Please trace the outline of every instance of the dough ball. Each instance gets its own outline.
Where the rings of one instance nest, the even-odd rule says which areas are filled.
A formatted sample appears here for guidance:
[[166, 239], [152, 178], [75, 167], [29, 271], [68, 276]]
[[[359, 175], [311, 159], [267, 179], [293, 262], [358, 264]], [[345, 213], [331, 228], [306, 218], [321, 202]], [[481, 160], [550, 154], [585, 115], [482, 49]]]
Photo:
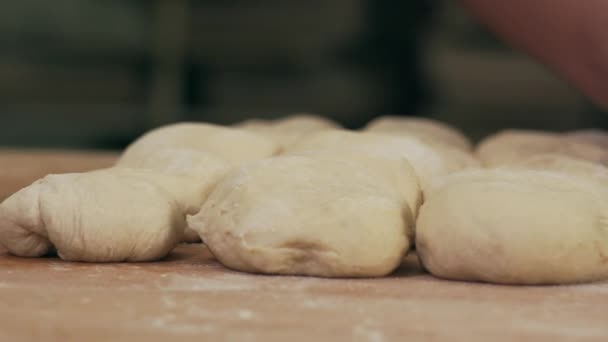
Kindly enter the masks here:
[[248, 120], [237, 125], [239, 128], [260, 134], [274, 141], [285, 149], [296, 143], [305, 136], [311, 133], [329, 129], [335, 129], [340, 127], [338, 124], [326, 118], [320, 116], [309, 114], [296, 114], [281, 119], [273, 120], [268, 120], [256, 119]]
[[80, 174], [50, 175], [15, 194], [0, 204], [0, 243], [16, 256], [34, 257], [46, 255], [54, 246], [62, 260], [96, 262], [150, 261], [162, 258], [171, 251], [182, 236], [185, 225], [183, 211], [170, 193], [156, 183], [149, 180], [150, 176], [134, 170], [109, 169]]
[[[414, 219], [407, 201], [395, 188], [394, 183], [358, 160], [325, 156], [296, 155], [276, 157], [250, 164], [234, 171], [218, 184], [198, 214], [188, 218], [189, 226], [199, 232], [214, 255], [227, 267], [246, 272], [334, 277], [369, 277], [386, 275], [398, 267], [411, 243]], [[410, 188], [417, 189], [416, 177], [404, 167], [402, 174], [410, 178]]]
[[15, 149], [0, 149], [0, 201], [33, 182], [49, 174], [76, 172], [83, 172], [110, 167], [115, 163], [118, 158], [117, 153], [100, 151], [77, 151], [55, 150]]
[[457, 280], [479, 281], [504, 284], [564, 284], [608, 279], [608, 191], [596, 181], [556, 171], [544, 171], [496, 169], [461, 172], [448, 177], [441, 186], [433, 189], [421, 209], [417, 223], [416, 240], [417, 252], [425, 268], [438, 277]]
[[423, 189], [430, 185], [435, 179], [465, 168], [477, 166], [476, 160], [464, 152], [450, 149], [446, 147], [439, 147], [426, 144], [414, 137], [397, 136], [341, 130], [333, 130], [320, 132], [309, 136], [290, 148], [286, 153], [292, 153], [306, 151], [315, 151], [327, 153], [333, 153], [338, 155], [347, 151], [357, 152], [363, 155], [379, 157], [394, 160], [406, 160], [413, 166]]
[[477, 155], [483, 164], [489, 167], [493, 167], [517, 163], [540, 154], [557, 154], [573, 158], [582, 159], [602, 163], [608, 163], [608, 150], [595, 145], [569, 139], [560, 134], [554, 133], [534, 131], [516, 130], [506, 130], [485, 138], [479, 145], [477, 149]]
[[120, 163], [124, 160], [138, 160], [147, 158], [147, 155], [154, 154], [163, 149], [170, 148], [181, 148], [197, 150], [213, 154], [233, 164], [237, 165], [275, 155], [280, 151], [280, 147], [271, 141], [257, 134], [237, 129], [202, 123], [180, 123], [159, 128], [151, 131], [140, 138], [130, 145], [122, 155]]
[[[138, 168], [151, 170], [172, 176], [161, 180], [157, 177], [153, 180], [161, 183], [184, 208], [184, 215], [189, 215], [197, 213], [214, 186], [232, 167], [228, 162], [210, 153], [192, 149], [174, 148], [168, 148], [142, 155], [131, 155], [131, 158], [123, 158], [116, 167]], [[188, 242], [201, 242], [198, 233], [186, 228], [183, 241]]]
[[202, 180], [207, 180], [210, 176], [215, 177], [223, 175], [229, 169], [233, 166], [226, 160], [218, 156], [208, 152], [186, 148], [166, 148], [143, 155], [133, 155], [133, 158], [123, 158], [115, 165], [120, 167], [148, 169], [171, 174], [198, 178]]
[[341, 127], [339, 124], [327, 118], [318, 115], [306, 113], [301, 113], [299, 114], [294, 114], [275, 121], [276, 126], [282, 129], [295, 129], [305, 131], [310, 131], [328, 129]]
[[536, 170], [540, 170], [557, 171], [585, 178], [592, 179], [601, 183], [608, 188], [608, 168], [600, 164], [584, 160], [572, 158], [557, 154], [546, 154], [532, 157], [523, 161], [509, 166], [513, 168], [520, 168]]
[[440, 143], [460, 149], [464, 151], [469, 151], [473, 148], [470, 140], [460, 131], [442, 122], [426, 118], [401, 116], [381, 116], [369, 122], [363, 130], [378, 133], [386, 133], [401, 136], [413, 136], [426, 141], [429, 140], [436, 143]]
[[[339, 155], [334, 151], [312, 150], [307, 151], [293, 152], [286, 156], [300, 156], [310, 158], [317, 160], [328, 160], [332, 162], [336, 161], [341, 162], [356, 163], [358, 168], [372, 175], [378, 180], [376, 184], [385, 186], [387, 191], [393, 193], [394, 196], [406, 200], [411, 211], [412, 217], [416, 218], [423, 199], [420, 183], [414, 169], [406, 159], [395, 159], [385, 158], [381, 156], [361, 154], [356, 151], [348, 150], [340, 151]], [[411, 186], [415, 179], [417, 186]]]
[[580, 130], [569, 132], [567, 135], [568, 139], [571, 139], [578, 142], [589, 144], [608, 149], [608, 131], [596, 129], [587, 129], [585, 130]]

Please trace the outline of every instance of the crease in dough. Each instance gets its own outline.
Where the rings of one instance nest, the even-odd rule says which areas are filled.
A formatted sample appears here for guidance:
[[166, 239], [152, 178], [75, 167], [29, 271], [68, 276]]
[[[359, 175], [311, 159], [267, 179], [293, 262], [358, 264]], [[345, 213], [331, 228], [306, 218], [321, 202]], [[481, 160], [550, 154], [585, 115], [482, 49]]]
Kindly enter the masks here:
[[[272, 156], [280, 152], [280, 146], [261, 135], [233, 128], [203, 123], [190, 123], [186, 122], [160, 127], [145, 134], [130, 145], [124, 152], [116, 164], [119, 167], [146, 169], [157, 171], [167, 175], [182, 178], [181, 182], [173, 180], [173, 184], [167, 187], [184, 208], [185, 214], [193, 214], [197, 212], [215, 184], [232, 168], [248, 162]], [[186, 228], [183, 241], [188, 242], [201, 242], [200, 238], [196, 232]]]
[[[197, 213], [217, 182], [231, 170], [234, 166], [227, 161], [213, 154], [198, 150], [182, 148], [165, 148], [152, 153], [146, 154], [142, 156], [132, 155], [128, 158], [123, 158], [116, 167], [151, 170], [167, 176], [166, 180], [160, 181], [157, 176], [155, 181], [163, 183], [165, 187], [183, 207], [184, 216]], [[183, 242], [201, 242], [200, 236], [190, 229], [185, 228]]]

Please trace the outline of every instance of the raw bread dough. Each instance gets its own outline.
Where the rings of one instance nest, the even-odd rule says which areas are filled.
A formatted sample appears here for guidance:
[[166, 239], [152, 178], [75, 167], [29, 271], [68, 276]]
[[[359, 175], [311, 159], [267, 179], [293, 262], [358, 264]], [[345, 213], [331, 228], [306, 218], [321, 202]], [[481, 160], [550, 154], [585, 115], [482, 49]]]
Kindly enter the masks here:
[[169, 178], [149, 171], [125, 169], [108, 169], [79, 174], [50, 175], [21, 190], [0, 204], [0, 243], [16, 256], [35, 257], [45, 255], [54, 247], [62, 259], [73, 261], [100, 262], [147, 261], [160, 259], [169, 253], [182, 237], [185, 225], [183, 211], [180, 205], [163, 186], [172, 186]]
[[[212, 187], [231, 167], [277, 154], [280, 150], [280, 146], [257, 134], [236, 129], [201, 123], [180, 123], [159, 128], [148, 133], [130, 145], [120, 158], [116, 166], [138, 168], [146, 168], [177, 176], [188, 177], [191, 183], [185, 184], [183, 188], [177, 187], [172, 187], [177, 199], [185, 208], [187, 214], [192, 214], [198, 211]], [[197, 242], [201, 240], [198, 234], [186, 228], [184, 232], [184, 242]]]
[[579, 142], [596, 145], [605, 149], [608, 149], [608, 131], [596, 129], [587, 129], [583, 130], [579, 130], [570, 132], [567, 135], [568, 139], [572, 139]]
[[[412, 165], [405, 159], [392, 159], [370, 154], [362, 154], [355, 150], [344, 150], [337, 154], [336, 151], [328, 150], [309, 150], [305, 151], [293, 152], [285, 156], [298, 156], [312, 158], [316, 160], [328, 160], [333, 162], [339, 161], [357, 164], [357, 168], [362, 169], [371, 174], [374, 174], [378, 181], [388, 185], [390, 191], [395, 192], [397, 197], [404, 198], [408, 204], [412, 217], [416, 218], [420, 207], [423, 201], [423, 196], [421, 190], [420, 182]], [[417, 186], [412, 186], [415, 177]]]
[[607, 168], [600, 164], [580, 159], [577, 159], [557, 154], [547, 154], [543, 155], [539, 155], [508, 166], [514, 168], [521, 168], [535, 170], [543, 170], [558, 171], [585, 178], [592, 179], [601, 183], [608, 188], [608, 175]]
[[[209, 153], [197, 150], [180, 148], [164, 148], [149, 154], [139, 155], [133, 154], [128, 158], [122, 158], [116, 167], [138, 168], [147, 169], [169, 175], [168, 180], [174, 183], [165, 187], [171, 192], [184, 209], [184, 216], [197, 213], [216, 183], [227, 173], [231, 170], [232, 165], [221, 158]], [[185, 229], [183, 242], [200, 242], [201, 240], [197, 233], [189, 229]]]
[[558, 171], [542, 171], [507, 169], [487, 170], [467, 171], [450, 176], [440, 185], [434, 187], [422, 208], [417, 222], [416, 241], [417, 252], [425, 268], [438, 277], [459, 280], [466, 280], [508, 284], [563, 284], [608, 279], [608, 192], [606, 187], [594, 180]]
[[369, 122], [363, 130], [378, 133], [385, 133], [400, 136], [411, 136], [419, 138], [426, 142], [429, 140], [436, 143], [441, 143], [465, 151], [469, 151], [473, 148], [470, 140], [461, 132], [454, 128], [442, 122], [436, 120], [425, 118], [415, 117], [381, 116]]
[[[227, 267], [247, 272], [335, 277], [368, 277], [385, 275], [397, 268], [410, 245], [413, 233], [413, 210], [393, 180], [386, 176], [386, 169], [363, 157], [355, 158], [324, 155], [292, 155], [272, 158], [253, 163], [234, 171], [218, 184], [198, 214], [188, 218], [189, 227], [199, 232], [213, 254]], [[394, 174], [402, 177], [402, 184], [409, 184], [410, 193], [420, 193], [416, 178], [403, 160], [403, 170]]]
[[558, 154], [569, 157], [607, 164], [608, 164], [608, 150], [597, 145], [583, 142], [582, 140], [570, 139], [561, 134], [547, 132], [518, 130], [506, 130], [487, 137], [480, 143], [477, 149], [477, 155], [483, 164], [489, 167], [493, 167], [517, 163], [540, 154]]
[[280, 151], [280, 147], [271, 141], [257, 134], [237, 129], [202, 123], [179, 123], [155, 129], [144, 135], [129, 146], [123, 154], [121, 159], [133, 160], [144, 159], [147, 155], [156, 153], [160, 150], [168, 148], [183, 148], [197, 150], [213, 154], [224, 159], [233, 164], [237, 165], [275, 155]]
[[450, 173], [466, 168], [472, 168], [479, 165], [474, 158], [465, 152], [437, 145], [430, 145], [422, 142], [415, 137], [397, 136], [341, 130], [332, 130], [312, 134], [290, 148], [287, 153], [310, 151], [325, 152], [339, 154], [345, 151], [357, 152], [365, 155], [379, 157], [394, 160], [405, 159], [409, 161], [415, 170], [423, 189], [430, 185], [433, 181]]
[[326, 118], [317, 115], [309, 114], [296, 114], [277, 120], [268, 120], [256, 119], [248, 120], [236, 125], [236, 127], [263, 135], [285, 148], [287, 148], [296, 143], [305, 136], [311, 133], [329, 129], [335, 129], [340, 127], [338, 124]]

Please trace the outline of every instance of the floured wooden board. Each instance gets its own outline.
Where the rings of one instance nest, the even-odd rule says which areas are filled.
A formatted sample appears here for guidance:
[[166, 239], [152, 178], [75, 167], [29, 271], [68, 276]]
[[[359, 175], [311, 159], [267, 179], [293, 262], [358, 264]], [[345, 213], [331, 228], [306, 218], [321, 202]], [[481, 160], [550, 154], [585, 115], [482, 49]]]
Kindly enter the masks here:
[[0, 255], [0, 341], [225, 341], [406, 341], [410, 340], [481, 341], [547, 341], [581, 339], [585, 340], [608, 341], [608, 283], [568, 286], [536, 287], [517, 287], [443, 281], [422, 273], [412, 257], [394, 276], [378, 279], [326, 279], [295, 277], [255, 276], [227, 270], [215, 262], [203, 245], [182, 245], [175, 250], [166, 261], [146, 264], [89, 264], [64, 262], [57, 258], [25, 259]]

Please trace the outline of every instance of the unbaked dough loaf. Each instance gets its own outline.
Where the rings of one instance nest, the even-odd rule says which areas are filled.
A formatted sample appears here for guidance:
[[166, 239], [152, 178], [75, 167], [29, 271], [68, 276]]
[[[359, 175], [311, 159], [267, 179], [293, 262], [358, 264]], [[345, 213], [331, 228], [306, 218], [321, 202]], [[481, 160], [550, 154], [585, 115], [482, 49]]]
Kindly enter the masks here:
[[335, 129], [340, 127], [340, 125], [326, 118], [317, 115], [309, 114], [295, 114], [281, 119], [273, 120], [253, 119], [245, 121], [236, 125], [239, 128], [260, 134], [274, 141], [285, 149], [296, 143], [303, 137], [311, 133], [329, 129]]
[[474, 158], [465, 152], [443, 146], [426, 144], [414, 137], [399, 136], [342, 130], [329, 130], [310, 135], [286, 151], [292, 153], [307, 151], [314, 151], [328, 153], [340, 154], [346, 151], [357, 152], [363, 155], [379, 157], [394, 160], [405, 159], [409, 161], [415, 170], [423, 190], [435, 180], [453, 172], [466, 168], [473, 168], [479, 165]]
[[597, 129], [584, 129], [570, 132], [566, 134], [567, 138], [576, 141], [595, 145], [603, 148], [608, 150], [608, 131]]
[[[354, 150], [343, 150], [338, 153], [331, 150], [307, 150], [303, 151], [293, 152], [283, 156], [296, 156], [312, 158], [316, 160], [327, 160], [333, 162], [339, 162], [356, 163], [357, 168], [374, 175], [378, 180], [378, 185], [387, 184], [389, 189], [398, 197], [405, 199], [411, 212], [412, 217], [416, 218], [420, 207], [423, 201], [423, 196], [420, 182], [415, 170], [409, 162], [405, 159], [393, 159], [371, 154], [362, 154], [358, 151]], [[412, 186], [415, 177], [417, 186]]]
[[605, 186], [593, 179], [589, 179], [558, 171], [542, 171], [507, 169], [467, 171], [450, 176], [441, 184], [429, 191], [429, 196], [423, 205], [417, 222], [416, 241], [417, 252], [425, 268], [438, 277], [459, 280], [480, 281], [505, 284], [562, 284], [608, 279], [608, 192]]
[[[279, 153], [280, 149], [279, 145], [257, 134], [220, 126], [202, 123], [180, 123], [159, 128], [146, 134], [129, 146], [118, 161], [117, 167], [146, 168], [177, 176], [189, 177], [190, 184], [185, 184], [185, 189], [173, 188], [173, 192], [181, 191], [181, 195], [176, 193], [177, 199], [185, 208], [187, 214], [192, 214], [197, 212], [213, 185], [232, 167], [255, 160], [271, 156]], [[200, 242], [200, 236], [187, 228], [184, 232], [184, 242]], [[193, 195], [193, 190], [204, 192]]]
[[[116, 167], [138, 168], [152, 170], [169, 176], [168, 180], [174, 182], [167, 188], [184, 209], [184, 215], [196, 214], [216, 183], [227, 173], [231, 170], [232, 165], [218, 156], [203, 151], [183, 148], [164, 148], [148, 154], [141, 155], [133, 154], [128, 158], [122, 158]], [[201, 242], [199, 234], [189, 229], [185, 229], [183, 242]]]
[[580, 140], [566, 138], [564, 135], [555, 133], [535, 131], [517, 130], [506, 130], [485, 138], [478, 146], [476, 151], [478, 157], [485, 166], [492, 167], [517, 163], [540, 154], [557, 154], [573, 158], [582, 159], [600, 163], [608, 164], [608, 150], [597, 145], [584, 142]]
[[54, 247], [62, 259], [73, 261], [100, 262], [147, 261], [160, 259], [169, 253], [181, 238], [185, 227], [183, 209], [166, 188], [173, 186], [169, 178], [157, 175], [149, 171], [124, 169], [108, 169], [79, 174], [50, 175], [21, 190], [0, 204], [0, 244], [16, 256], [33, 257], [45, 255]]
[[144, 135], [129, 146], [120, 159], [135, 160], [146, 158], [147, 155], [156, 153], [160, 150], [168, 148], [183, 148], [197, 150], [213, 154], [233, 164], [237, 165], [278, 154], [281, 147], [269, 140], [257, 134], [237, 129], [202, 123], [179, 123], [155, 129]]
[[[219, 261], [228, 267], [246, 272], [334, 277], [369, 277], [386, 275], [398, 267], [410, 245], [414, 226], [413, 209], [392, 179], [386, 177], [386, 169], [363, 157], [355, 158], [324, 155], [290, 155], [272, 158], [253, 163], [234, 171], [218, 184], [198, 214], [188, 218], [189, 227], [198, 231], [209, 248]], [[397, 173], [409, 186], [411, 192], [420, 194], [416, 178], [406, 162], [402, 160], [403, 170]]]
[[543, 155], [539, 155], [508, 166], [511, 168], [519, 168], [535, 170], [556, 171], [562, 172], [588, 179], [592, 179], [601, 183], [606, 187], [608, 187], [608, 175], [607, 168], [601, 164], [580, 159], [577, 159], [557, 154], [545, 154]]
[[470, 151], [472, 147], [471, 141], [461, 132], [454, 128], [442, 122], [426, 118], [401, 116], [381, 116], [369, 122], [363, 130], [378, 133], [383, 133], [392, 134], [400, 136], [411, 136], [416, 137], [425, 141], [429, 140], [436, 143], [440, 143], [460, 149], [464, 151]]

